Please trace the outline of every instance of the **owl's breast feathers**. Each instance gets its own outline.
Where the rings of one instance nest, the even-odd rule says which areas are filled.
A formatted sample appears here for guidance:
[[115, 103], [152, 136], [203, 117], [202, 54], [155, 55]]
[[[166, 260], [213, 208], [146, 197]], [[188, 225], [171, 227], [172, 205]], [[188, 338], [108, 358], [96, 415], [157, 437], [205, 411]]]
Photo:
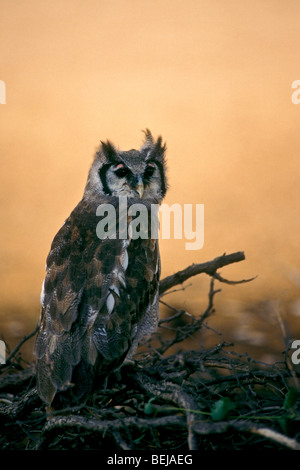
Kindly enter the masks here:
[[[149, 310], [157, 308], [157, 301], [160, 267], [158, 239], [119, 239], [117, 234], [117, 239], [99, 239], [96, 233], [96, 226], [100, 219], [96, 215], [96, 205], [82, 200], [68, 218], [53, 240], [50, 252], [48, 256], [42, 298], [42, 314], [40, 331], [36, 343], [37, 367], [37, 382], [40, 395], [47, 403], [51, 403], [56, 392], [71, 387], [74, 380], [73, 372], [81, 364], [89, 368], [95, 368], [105, 374], [122, 363], [129, 350], [141, 324]], [[117, 220], [124, 215], [117, 213]]]

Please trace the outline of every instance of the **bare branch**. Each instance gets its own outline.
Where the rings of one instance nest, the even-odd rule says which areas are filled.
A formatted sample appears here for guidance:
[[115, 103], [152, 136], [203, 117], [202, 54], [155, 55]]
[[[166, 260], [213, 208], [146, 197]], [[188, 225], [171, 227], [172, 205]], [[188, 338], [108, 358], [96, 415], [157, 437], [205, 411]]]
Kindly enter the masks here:
[[19, 350], [24, 343], [35, 335], [38, 331], [39, 327], [39, 323], [38, 323], [34, 330], [30, 333], [24, 337], [22, 339], [13, 350], [9, 355], [6, 360], [6, 363], [9, 363]]
[[176, 273], [165, 278], [160, 281], [160, 295], [164, 294], [168, 290], [175, 286], [184, 282], [188, 279], [196, 275], [203, 273], [214, 276], [217, 270], [225, 266], [238, 262], [245, 260], [244, 252], [237, 252], [228, 255], [224, 254], [218, 257], [213, 260], [203, 263], [197, 264], [193, 264], [182, 270], [177, 272]]
[[257, 277], [258, 276], [251, 277], [253, 278], [239, 280], [237, 281], [228, 280], [224, 278], [218, 273], [216, 272], [214, 275], [215, 279], [216, 279], [220, 282], [225, 283], [230, 285], [234, 285], [246, 283], [256, 279]]

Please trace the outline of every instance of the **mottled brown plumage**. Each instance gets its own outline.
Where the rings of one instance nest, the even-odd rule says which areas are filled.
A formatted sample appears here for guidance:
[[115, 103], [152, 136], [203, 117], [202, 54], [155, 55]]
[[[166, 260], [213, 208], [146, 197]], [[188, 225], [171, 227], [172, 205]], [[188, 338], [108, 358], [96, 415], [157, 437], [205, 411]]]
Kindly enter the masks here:
[[[37, 370], [37, 387], [41, 398], [49, 405], [59, 397], [67, 397], [72, 400], [80, 400], [93, 390], [95, 382], [99, 377], [104, 379], [134, 353], [139, 340], [156, 329], [158, 317], [158, 294], [160, 263], [158, 240], [150, 237], [150, 204], [159, 204], [164, 197], [167, 187], [165, 175], [165, 148], [160, 137], [155, 141], [147, 129], [141, 150], [119, 151], [109, 142], [103, 143], [97, 152], [91, 168], [83, 197], [54, 238], [47, 260], [45, 280], [41, 297], [42, 307], [40, 330], [36, 342]], [[127, 227], [134, 218], [119, 210], [120, 196], [126, 196], [129, 209], [135, 203], [143, 204], [147, 209], [149, 228], [146, 238], [131, 239], [130, 230], [126, 239], [119, 239], [120, 227], [125, 218]], [[103, 204], [111, 204], [116, 210], [116, 239], [99, 239], [95, 229], [101, 217], [97, 216], [97, 208]]]

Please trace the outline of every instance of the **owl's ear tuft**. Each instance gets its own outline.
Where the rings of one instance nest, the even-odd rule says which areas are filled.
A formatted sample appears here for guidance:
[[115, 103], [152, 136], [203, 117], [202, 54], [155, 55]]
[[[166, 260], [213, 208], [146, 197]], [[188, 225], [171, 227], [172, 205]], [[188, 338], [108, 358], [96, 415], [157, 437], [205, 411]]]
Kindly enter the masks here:
[[155, 155], [160, 156], [163, 160], [166, 150], [166, 143], [164, 143], [162, 142], [162, 138], [160, 135], [157, 139], [157, 140], [154, 147], [154, 151]]
[[101, 141], [102, 148], [101, 146], [101, 148], [102, 152], [105, 156], [109, 162], [113, 163], [118, 161], [119, 160], [117, 154], [117, 152], [113, 144], [108, 140], [105, 142]]
[[153, 137], [150, 130], [147, 127], [146, 129], [142, 131], [145, 135], [145, 139], [142, 148], [153, 147], [154, 143]]
[[161, 160], [162, 161], [164, 160], [164, 156], [166, 149], [166, 144], [162, 142], [162, 138], [163, 137], [159, 136], [156, 141], [154, 139], [149, 129], [146, 129], [143, 131], [145, 135], [145, 139], [141, 148], [142, 151], [147, 151], [147, 159], [152, 158], [157, 158]]

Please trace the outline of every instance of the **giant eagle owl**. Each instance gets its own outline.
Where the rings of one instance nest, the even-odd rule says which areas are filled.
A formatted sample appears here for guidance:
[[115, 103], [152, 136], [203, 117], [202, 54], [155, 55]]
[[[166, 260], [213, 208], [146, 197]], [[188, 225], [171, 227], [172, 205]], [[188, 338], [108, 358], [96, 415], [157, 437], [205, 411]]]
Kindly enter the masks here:
[[[148, 128], [140, 150], [119, 151], [110, 141], [102, 142], [91, 166], [83, 196], [54, 238], [46, 263], [46, 274], [41, 295], [42, 307], [40, 325], [35, 347], [36, 357], [37, 389], [41, 398], [49, 405], [64, 397], [74, 402], [82, 399], [92, 392], [99, 378], [105, 379], [111, 372], [119, 368], [125, 360], [132, 356], [140, 340], [155, 331], [158, 321], [158, 300], [160, 269], [160, 259], [158, 237], [153, 238], [149, 225], [153, 218], [151, 207], [160, 204], [166, 193], [167, 188], [165, 155], [166, 147], [161, 137], [154, 139]], [[135, 204], [146, 213], [149, 224], [143, 232], [143, 236], [133, 236], [129, 226], [135, 219], [130, 210]], [[116, 214], [106, 226], [106, 235], [99, 237], [99, 221], [104, 220], [108, 206], [113, 208]], [[127, 201], [127, 211], [120, 209], [120, 199]]]

